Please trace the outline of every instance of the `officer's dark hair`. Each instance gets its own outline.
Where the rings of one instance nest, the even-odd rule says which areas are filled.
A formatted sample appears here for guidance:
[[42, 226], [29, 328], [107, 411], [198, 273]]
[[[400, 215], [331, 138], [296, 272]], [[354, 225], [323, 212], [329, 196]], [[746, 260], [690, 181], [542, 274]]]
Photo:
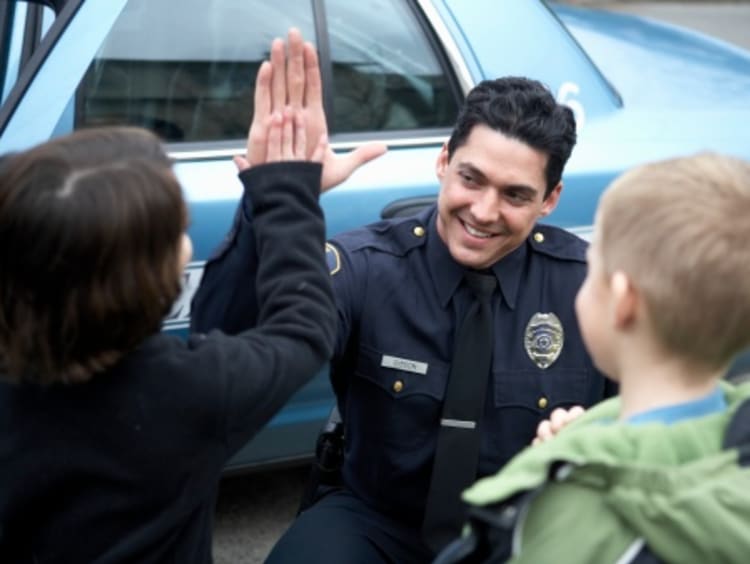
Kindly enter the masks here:
[[6, 157], [0, 164], [0, 378], [16, 383], [25, 382], [40, 384], [81, 382], [113, 364], [145, 338], [160, 329], [161, 321], [180, 292], [179, 255], [188, 215], [180, 187], [159, 140], [149, 132], [134, 128], [104, 128], [79, 131]]
[[560, 181], [564, 167], [576, 142], [576, 128], [574, 114], [568, 107], [558, 103], [547, 88], [537, 81], [522, 77], [505, 77], [500, 79], [482, 81], [470, 91], [460, 112], [448, 143], [448, 159], [465, 142], [474, 126], [482, 124], [530, 146], [547, 154], [548, 158], [545, 174], [547, 184], [545, 198]]

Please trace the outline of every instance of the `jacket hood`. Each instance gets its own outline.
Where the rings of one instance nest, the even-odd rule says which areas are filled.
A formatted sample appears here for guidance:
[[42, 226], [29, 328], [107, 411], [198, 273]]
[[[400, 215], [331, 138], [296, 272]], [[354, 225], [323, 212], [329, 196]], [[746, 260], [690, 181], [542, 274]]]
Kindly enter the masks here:
[[722, 384], [729, 407], [725, 412], [669, 425], [657, 424], [629, 425], [615, 421], [619, 410], [619, 397], [609, 400], [590, 410], [564, 430], [552, 441], [525, 450], [496, 475], [480, 481], [464, 493], [464, 500], [475, 505], [486, 505], [499, 502], [518, 492], [538, 488], [554, 475], [595, 491], [610, 511], [616, 514], [636, 537], [642, 537], [654, 553], [667, 560], [678, 562], [743, 562], [750, 552], [750, 537], [747, 533], [747, 516], [750, 509], [750, 468], [738, 466], [738, 449], [722, 450], [724, 432], [738, 406], [750, 396], [750, 384], [738, 387]]

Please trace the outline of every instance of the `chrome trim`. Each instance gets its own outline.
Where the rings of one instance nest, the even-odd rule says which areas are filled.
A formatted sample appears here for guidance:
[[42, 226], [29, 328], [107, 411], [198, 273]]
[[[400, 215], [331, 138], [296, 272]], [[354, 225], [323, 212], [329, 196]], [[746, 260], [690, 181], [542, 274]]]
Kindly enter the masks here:
[[[331, 142], [331, 147], [335, 150], [347, 151], [374, 142], [384, 143], [389, 147], [413, 147], [441, 145], [448, 139], [448, 135], [388, 139], [386, 138], [373, 138], [365, 140], [357, 141]], [[239, 141], [236, 148], [186, 150], [182, 151], [178, 149], [168, 151], [169, 156], [175, 161], [185, 161], [219, 159], [229, 159], [234, 156], [241, 153], [243, 149]]]
[[457, 77], [464, 96], [468, 95], [469, 92], [475, 85], [474, 81], [456, 43], [453, 38], [439, 13], [430, 0], [416, 0], [421, 10], [437, 35], [443, 47]]

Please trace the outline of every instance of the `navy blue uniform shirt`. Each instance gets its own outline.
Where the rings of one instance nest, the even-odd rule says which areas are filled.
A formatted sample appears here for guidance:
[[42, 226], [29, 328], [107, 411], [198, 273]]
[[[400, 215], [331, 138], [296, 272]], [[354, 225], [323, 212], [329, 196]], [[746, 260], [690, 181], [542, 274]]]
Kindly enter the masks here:
[[[327, 249], [339, 316], [337, 342], [331, 366], [332, 382], [345, 424], [346, 452], [343, 473], [346, 485], [364, 500], [385, 513], [418, 527], [422, 520], [440, 423], [442, 403], [449, 373], [455, 331], [470, 298], [462, 280], [464, 268], [453, 260], [437, 232], [435, 206], [415, 217], [385, 221], [334, 237]], [[492, 267], [500, 288], [493, 296], [494, 340], [493, 362], [484, 418], [480, 423], [482, 438], [478, 475], [492, 474], [533, 439], [537, 424], [556, 407], [589, 406], [607, 395], [604, 378], [597, 372], [584, 348], [574, 312], [574, 298], [586, 274], [585, 241], [556, 227], [537, 226], [526, 242]], [[562, 347], [555, 362], [542, 369], [527, 352], [525, 342], [529, 321], [537, 314], [554, 313], [562, 327]]]
[[[331, 379], [345, 423], [346, 451], [343, 475], [346, 486], [368, 504], [406, 524], [418, 527], [422, 521], [440, 423], [442, 404], [453, 351], [454, 332], [470, 298], [462, 280], [464, 268], [454, 261], [435, 229], [436, 210], [434, 206], [416, 216], [384, 221], [334, 237], [326, 248], [339, 318], [335, 349], [331, 364]], [[610, 393], [604, 379], [594, 368], [584, 348], [574, 313], [574, 298], [586, 274], [585, 241], [557, 227], [536, 226], [526, 242], [491, 268], [499, 282], [493, 300], [495, 346], [484, 418], [480, 423], [482, 438], [478, 475], [492, 474], [533, 439], [537, 424], [557, 407], [594, 404]], [[234, 230], [207, 265], [192, 306], [193, 329], [203, 331], [216, 327], [235, 333], [255, 319], [257, 307], [252, 289], [255, 277], [253, 231], [242, 226], [251, 221], [249, 213], [237, 213]], [[529, 322], [537, 313], [556, 315], [562, 329], [562, 346], [555, 362], [542, 369], [525, 350]], [[224, 288], [243, 286], [233, 280], [243, 278], [248, 291], [229, 293]]]

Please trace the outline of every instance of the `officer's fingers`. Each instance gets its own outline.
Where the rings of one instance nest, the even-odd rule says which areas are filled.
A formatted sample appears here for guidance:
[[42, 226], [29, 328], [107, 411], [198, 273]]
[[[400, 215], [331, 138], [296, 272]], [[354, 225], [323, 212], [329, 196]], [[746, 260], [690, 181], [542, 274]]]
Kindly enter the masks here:
[[296, 28], [290, 28], [288, 34], [288, 55], [286, 71], [286, 82], [288, 102], [294, 110], [301, 108], [304, 96], [305, 80], [304, 45], [300, 31]]
[[294, 149], [294, 135], [295, 131], [294, 124], [294, 113], [288, 105], [284, 110], [283, 115], [283, 119], [281, 141], [281, 156], [282, 160], [294, 160], [295, 156]]
[[305, 42], [303, 47], [305, 80], [304, 99], [304, 105], [308, 108], [319, 109], [322, 114], [322, 85], [319, 65], [317, 53], [314, 46], [310, 42]]
[[325, 191], [345, 181], [358, 168], [364, 164], [384, 154], [387, 150], [387, 146], [382, 143], [370, 143], [354, 150], [344, 155], [337, 155], [329, 150], [323, 162], [324, 167], [322, 178], [322, 190]]
[[282, 134], [283, 118], [280, 112], [274, 111], [269, 119], [268, 132], [268, 136], [267, 155], [266, 162], [275, 162], [281, 160], [281, 141]]
[[320, 138], [318, 143], [311, 156], [311, 161], [316, 162], [322, 162], [327, 152], [330, 151], [327, 135], [323, 134]]
[[549, 420], [545, 419], [539, 423], [537, 427], [536, 438], [539, 442], [543, 442], [553, 437], [554, 435], [551, 428], [551, 424]]
[[250, 164], [248, 160], [241, 156], [234, 156], [233, 161], [235, 165], [240, 172], [249, 168], [250, 168]]
[[271, 111], [271, 93], [272, 65], [267, 61], [263, 61], [256, 76], [254, 96], [253, 123], [257, 122], [260, 124], [264, 123]]
[[294, 137], [293, 141], [294, 145], [294, 160], [304, 160], [306, 157], [307, 143], [304, 118], [300, 111], [293, 112], [294, 133]]
[[556, 434], [558, 432], [566, 425], [568, 421], [567, 412], [564, 408], [557, 408], [552, 411], [549, 418], [552, 432]]
[[258, 71], [256, 79], [254, 107], [253, 116], [246, 143], [246, 151], [245, 158], [250, 165], [258, 164], [265, 161], [266, 151], [266, 141], [267, 129], [266, 122], [270, 113], [271, 95], [270, 87], [272, 70], [270, 62], [264, 61]]
[[568, 411], [568, 415], [569, 421], [571, 421], [577, 418], [585, 412], [585, 408], [579, 405], [578, 405], [571, 407]]
[[347, 157], [354, 169], [385, 154], [388, 149], [386, 144], [374, 142], [359, 147], [352, 151]]
[[271, 63], [273, 68], [272, 77], [272, 111], [281, 111], [287, 103], [286, 96], [286, 72], [285, 49], [283, 41], [277, 38], [272, 41], [271, 50]]
[[263, 163], [265, 160], [267, 146], [268, 126], [269, 115], [265, 115], [262, 119], [259, 116], [256, 120], [254, 117], [248, 136], [246, 144], [246, 152], [245, 157], [251, 166]]

